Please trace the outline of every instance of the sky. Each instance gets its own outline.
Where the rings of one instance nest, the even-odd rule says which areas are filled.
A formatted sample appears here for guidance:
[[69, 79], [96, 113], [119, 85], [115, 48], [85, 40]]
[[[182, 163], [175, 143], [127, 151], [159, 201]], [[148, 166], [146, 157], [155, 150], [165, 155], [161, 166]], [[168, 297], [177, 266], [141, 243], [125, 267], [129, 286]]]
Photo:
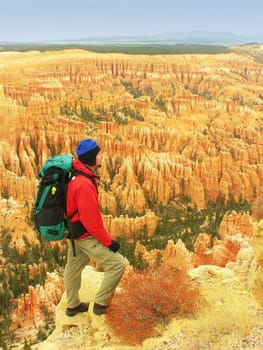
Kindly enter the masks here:
[[217, 31], [230, 32], [236, 34], [263, 34], [263, 0], [0, 0], [0, 41], [37, 41], [54, 40], [109, 36], [134, 36], [153, 35], [157, 34], [196, 31]]

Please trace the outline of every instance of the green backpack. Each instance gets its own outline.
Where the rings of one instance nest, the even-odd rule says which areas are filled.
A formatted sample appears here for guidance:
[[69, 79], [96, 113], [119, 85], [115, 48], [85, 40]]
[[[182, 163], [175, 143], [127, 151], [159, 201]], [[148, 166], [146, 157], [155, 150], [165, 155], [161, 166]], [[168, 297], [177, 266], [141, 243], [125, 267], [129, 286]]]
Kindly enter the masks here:
[[71, 239], [73, 244], [74, 239], [79, 237], [87, 231], [80, 221], [70, 222], [70, 220], [77, 212], [77, 210], [68, 217], [66, 215], [66, 200], [68, 184], [73, 176], [82, 175], [89, 179], [97, 189], [95, 180], [87, 174], [80, 171], [72, 170], [72, 161], [73, 159], [71, 155], [58, 155], [53, 157], [48, 158], [42, 167], [40, 173], [40, 179], [35, 199], [34, 210], [34, 219], [36, 228], [40, 235], [49, 241], [54, 241], [63, 239], [65, 237]]
[[47, 159], [40, 171], [40, 179], [37, 192], [35, 199], [34, 212], [34, 220], [37, 231], [46, 239], [50, 241], [61, 240], [66, 236], [67, 222], [68, 219], [65, 214], [66, 204], [66, 195], [68, 182], [70, 181], [72, 174], [72, 156], [68, 155], [58, 155]]

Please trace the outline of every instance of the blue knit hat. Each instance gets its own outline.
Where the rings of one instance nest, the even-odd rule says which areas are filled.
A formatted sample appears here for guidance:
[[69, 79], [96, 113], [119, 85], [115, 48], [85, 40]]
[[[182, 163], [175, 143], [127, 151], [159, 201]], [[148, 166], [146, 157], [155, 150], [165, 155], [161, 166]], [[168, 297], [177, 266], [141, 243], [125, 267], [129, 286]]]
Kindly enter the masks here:
[[83, 139], [85, 140], [81, 140], [78, 145], [76, 151], [78, 158], [81, 162], [90, 165], [96, 165], [96, 157], [100, 150], [100, 148], [98, 144], [95, 140], [89, 139]]

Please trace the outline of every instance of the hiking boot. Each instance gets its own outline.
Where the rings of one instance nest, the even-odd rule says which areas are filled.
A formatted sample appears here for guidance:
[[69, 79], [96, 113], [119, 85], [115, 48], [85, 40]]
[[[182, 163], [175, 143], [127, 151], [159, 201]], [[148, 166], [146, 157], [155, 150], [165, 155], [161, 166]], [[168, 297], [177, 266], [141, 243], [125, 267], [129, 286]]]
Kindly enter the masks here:
[[73, 308], [67, 308], [66, 311], [66, 315], [70, 317], [71, 317], [77, 314], [78, 313], [84, 312], [88, 311], [89, 305], [89, 303], [80, 303], [77, 307]]
[[93, 311], [94, 313], [99, 316], [102, 315], [106, 314], [108, 306], [102, 305], [95, 303], [94, 302]]

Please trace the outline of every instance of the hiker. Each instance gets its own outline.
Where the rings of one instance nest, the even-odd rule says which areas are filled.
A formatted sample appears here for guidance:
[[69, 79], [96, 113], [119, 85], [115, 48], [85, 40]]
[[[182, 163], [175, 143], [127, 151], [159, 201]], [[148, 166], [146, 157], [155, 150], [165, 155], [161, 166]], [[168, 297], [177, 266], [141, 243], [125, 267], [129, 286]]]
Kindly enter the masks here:
[[67, 261], [64, 274], [64, 280], [68, 306], [66, 310], [66, 316], [73, 316], [78, 313], [87, 311], [89, 307], [89, 303], [85, 302], [80, 302], [79, 295], [79, 291], [81, 284], [81, 275], [82, 271], [90, 259], [105, 269], [104, 277], [94, 300], [93, 312], [97, 315], [102, 315], [107, 312], [107, 308], [115, 290], [121, 279], [128, 263], [127, 259], [118, 253], [120, 246], [119, 241], [114, 240], [104, 226], [101, 214], [99, 209], [98, 192], [98, 177], [95, 172], [102, 165], [103, 154], [97, 142], [91, 139], [84, 139], [79, 142], [76, 151], [78, 159], [73, 159], [73, 171], [79, 171], [89, 175], [90, 179], [85, 176], [73, 176], [68, 186], [67, 199], [67, 216], [69, 217], [74, 214], [70, 221], [77, 227], [81, 226], [84, 233], [78, 238], [74, 240], [75, 255], [71, 243], [68, 247]]

